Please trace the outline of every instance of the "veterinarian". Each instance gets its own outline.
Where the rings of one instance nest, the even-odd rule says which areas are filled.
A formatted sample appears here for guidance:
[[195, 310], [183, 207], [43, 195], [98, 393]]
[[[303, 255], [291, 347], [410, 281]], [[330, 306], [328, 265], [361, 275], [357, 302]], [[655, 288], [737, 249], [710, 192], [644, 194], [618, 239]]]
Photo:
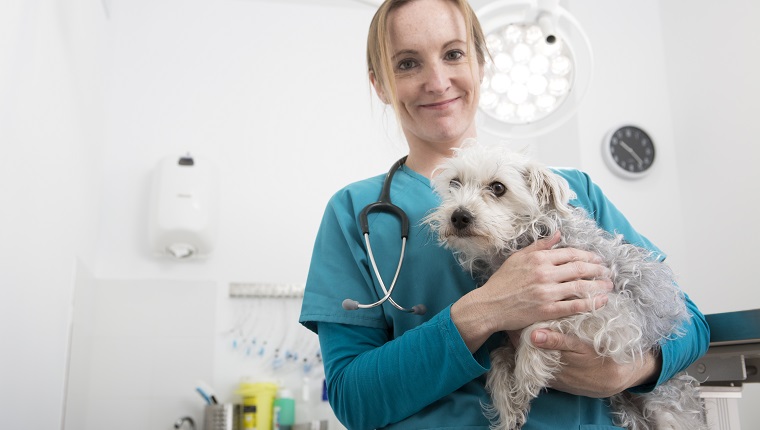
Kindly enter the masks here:
[[[475, 118], [486, 53], [484, 38], [476, 17], [465, 0], [389, 0], [381, 5], [370, 25], [367, 50], [369, 77], [378, 97], [395, 111], [409, 146], [409, 156], [390, 181], [390, 198], [409, 218], [408, 241], [401, 240], [399, 216], [384, 212], [369, 213], [372, 259], [359, 222], [361, 210], [378, 199], [386, 174], [351, 184], [336, 193], [328, 203], [315, 244], [300, 317], [301, 323], [318, 334], [324, 360], [329, 400], [337, 417], [348, 429], [488, 429], [489, 423], [480, 404], [490, 402], [484, 383], [490, 365], [489, 352], [501, 342], [505, 331], [513, 335], [534, 322], [568, 316], [605, 305], [603, 300], [579, 299], [589, 292], [613, 288], [605, 277], [607, 272], [594, 254], [573, 249], [552, 249], [559, 236], [539, 241], [514, 255], [481, 287], [459, 266], [450, 252], [440, 247], [420, 219], [440, 202], [429, 185], [433, 169], [467, 138], [477, 137]], [[561, 350], [564, 367], [550, 388], [533, 401], [525, 429], [594, 429], [615, 428], [604, 398], [627, 389], [647, 392], [705, 354], [710, 333], [701, 312], [687, 299], [692, 318], [683, 336], [663, 343], [660, 354], [648, 356], [642, 366], [625, 366], [599, 358], [591, 347], [572, 337], [545, 331], [532, 332], [531, 340], [538, 347]], [[604, 229], [622, 233], [627, 241], [663, 254], [635, 229], [584, 173], [573, 170], [558, 171], [578, 196], [571, 204], [585, 208]], [[424, 315], [398, 310], [389, 300], [378, 306], [350, 310], [379, 301], [395, 276], [402, 246], [405, 254], [391, 298], [403, 309], [424, 304]], [[373, 271], [376, 263], [383, 285]], [[348, 311], [340, 305], [349, 297]]]

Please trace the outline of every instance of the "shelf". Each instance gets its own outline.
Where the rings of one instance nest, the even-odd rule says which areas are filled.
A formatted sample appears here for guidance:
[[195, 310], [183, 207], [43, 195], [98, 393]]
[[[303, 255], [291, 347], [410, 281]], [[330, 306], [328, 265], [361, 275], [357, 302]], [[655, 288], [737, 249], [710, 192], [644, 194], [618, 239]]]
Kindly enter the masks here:
[[303, 298], [304, 284], [286, 284], [264, 283], [253, 283], [233, 282], [229, 284], [229, 298]]

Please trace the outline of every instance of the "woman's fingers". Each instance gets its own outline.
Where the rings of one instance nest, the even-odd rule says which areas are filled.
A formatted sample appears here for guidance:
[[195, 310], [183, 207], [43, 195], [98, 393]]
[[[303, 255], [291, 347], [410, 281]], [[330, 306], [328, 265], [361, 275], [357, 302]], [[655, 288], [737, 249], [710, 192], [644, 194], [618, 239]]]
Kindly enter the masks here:
[[552, 303], [550, 313], [554, 313], [558, 316], [552, 318], [555, 318], [587, 312], [598, 309], [605, 305], [608, 300], [608, 296], [604, 293], [585, 298], [579, 298], [567, 300], [563, 300]]
[[575, 280], [581, 280], [610, 279], [610, 270], [604, 266], [600, 264], [577, 261], [573, 261], [555, 266], [555, 270], [553, 271], [554, 281], [559, 282], [567, 282]]
[[555, 265], [561, 265], [571, 263], [582, 263], [599, 264], [603, 263], [603, 259], [598, 254], [588, 251], [581, 250], [576, 248], [557, 248], [543, 251], [547, 260]]
[[592, 252], [569, 248], [554, 248], [562, 238], [558, 232], [552, 236], [538, 241], [511, 256], [477, 293], [483, 311], [493, 323], [495, 331], [519, 329], [538, 321], [559, 318], [596, 309], [604, 305], [607, 301], [606, 293], [612, 290], [609, 269], [602, 265], [602, 259]]
[[[564, 249], [539, 251], [524, 255], [511, 262], [513, 267], [518, 268], [523, 272], [530, 275], [530, 282], [541, 284], [549, 284], [571, 282], [578, 280], [606, 280], [610, 278], [610, 270], [595, 260], [594, 254], [579, 251], [579, 253], [569, 253]], [[574, 256], [586, 258], [587, 260], [566, 258]], [[562, 256], [554, 255], [561, 250]]]
[[609, 279], [598, 279], [596, 280], [577, 280], [560, 283], [557, 287], [553, 287], [556, 292], [556, 300], [588, 299], [612, 291], [614, 285]]
[[552, 248], [560, 241], [560, 233], [556, 232], [554, 236], [534, 242], [532, 245], [520, 251], [525, 264], [530, 267], [536, 268], [536, 274], [538, 282], [566, 282], [581, 279], [607, 279], [611, 276], [609, 269], [602, 265], [603, 259], [595, 253], [574, 248]]
[[526, 316], [528, 319], [528, 325], [540, 321], [557, 319], [581, 313], [589, 312], [600, 308], [608, 302], [608, 296], [605, 294], [600, 294], [598, 289], [583, 297], [579, 297], [569, 294], [550, 299], [543, 298], [538, 301], [533, 303], [536, 307]]
[[543, 238], [536, 241], [522, 250], [525, 252], [537, 251], [544, 250], [549, 250], [559, 243], [561, 239], [561, 234], [558, 230], [550, 237]]
[[552, 249], [561, 241], [561, 232], [557, 231], [551, 236], [536, 241], [519, 252], [525, 254], [529, 254], [535, 251], [550, 251], [546, 255], [550, 262], [556, 265], [576, 261], [583, 261], [593, 263], [599, 263], [603, 262], [600, 256], [595, 253], [574, 248], [562, 248]]

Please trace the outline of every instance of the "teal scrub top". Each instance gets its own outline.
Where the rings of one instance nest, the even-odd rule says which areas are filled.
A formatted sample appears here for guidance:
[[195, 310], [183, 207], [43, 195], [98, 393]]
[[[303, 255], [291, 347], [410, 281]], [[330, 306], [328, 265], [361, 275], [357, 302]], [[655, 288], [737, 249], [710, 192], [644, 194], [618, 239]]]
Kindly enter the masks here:
[[[330, 403], [338, 419], [349, 429], [489, 429], [489, 422], [482, 412], [481, 403], [490, 402], [485, 387], [485, 373], [490, 369], [489, 352], [499, 344], [501, 337], [496, 334], [474, 354], [470, 353], [450, 318], [449, 307], [458, 299], [478, 286], [476, 281], [458, 265], [451, 252], [439, 246], [436, 239], [420, 220], [440, 203], [428, 179], [403, 165], [395, 174], [391, 188], [391, 200], [408, 214], [410, 227], [403, 263], [392, 298], [405, 308], [424, 303], [428, 310], [424, 316], [401, 312], [387, 302], [374, 308], [345, 311], [340, 304], [348, 297], [364, 304], [375, 302], [384, 295], [370, 263], [358, 218], [363, 208], [377, 200], [385, 175], [354, 183], [337, 192], [328, 203], [315, 243], [301, 310], [300, 323], [319, 335]], [[572, 395], [549, 389], [534, 399], [524, 430], [543, 429], [595, 429], [614, 428], [607, 401]], [[569, 203], [583, 208], [606, 230], [623, 235], [628, 242], [652, 250], [663, 260], [665, 256], [648, 240], [637, 232], [585, 173], [571, 169], [555, 169], [556, 173], [565, 178], [577, 197]], [[701, 313], [687, 296], [687, 305], [692, 315], [690, 323], [685, 325], [685, 335], [662, 344], [663, 365], [658, 384], [684, 369], [707, 351], [709, 330]], [[389, 213], [371, 213], [369, 217], [371, 248], [383, 281], [388, 289], [395, 273], [401, 251], [400, 220]], [[653, 387], [636, 387], [646, 391]]]

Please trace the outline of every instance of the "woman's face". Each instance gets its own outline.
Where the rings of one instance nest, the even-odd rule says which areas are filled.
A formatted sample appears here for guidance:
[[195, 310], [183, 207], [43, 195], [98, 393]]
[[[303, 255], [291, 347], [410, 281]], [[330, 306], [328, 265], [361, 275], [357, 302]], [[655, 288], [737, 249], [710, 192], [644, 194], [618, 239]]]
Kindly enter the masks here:
[[[479, 86], [482, 75], [482, 67], [478, 64], [474, 47], [466, 47], [467, 34], [464, 18], [455, 3], [445, 0], [418, 0], [405, 4], [389, 14], [389, 32], [392, 49], [391, 63], [395, 77], [400, 121], [411, 149], [414, 145], [425, 145], [434, 150], [447, 151], [452, 147], [459, 145], [464, 138], [476, 136], [474, 121], [479, 97]], [[467, 52], [474, 57], [468, 60]]]

